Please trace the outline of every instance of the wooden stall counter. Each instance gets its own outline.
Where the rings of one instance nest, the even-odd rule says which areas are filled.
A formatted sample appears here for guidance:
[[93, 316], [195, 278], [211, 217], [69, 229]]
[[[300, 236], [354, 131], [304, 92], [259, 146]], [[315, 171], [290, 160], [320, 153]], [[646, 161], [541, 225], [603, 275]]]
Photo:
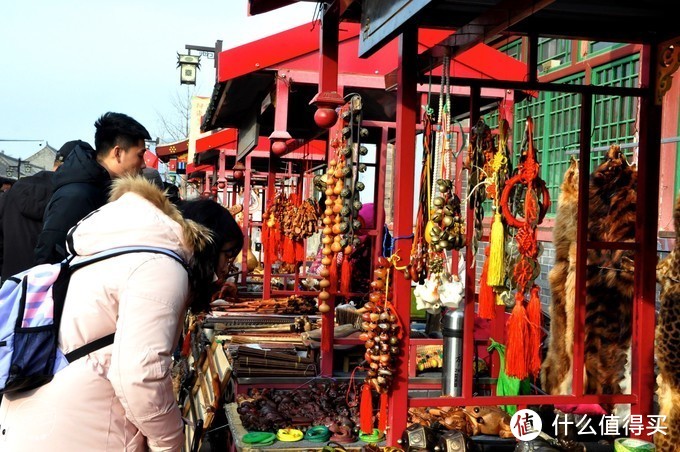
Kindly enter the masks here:
[[[229, 403], [224, 406], [232, 440], [228, 450], [232, 452], [254, 452], [267, 450], [281, 452], [298, 452], [322, 450], [329, 442], [317, 443], [305, 440], [293, 442], [276, 441], [272, 444], [267, 446], [259, 446], [252, 444], [246, 444], [243, 440], [244, 435], [248, 433], [242, 424], [239, 413], [237, 411], [238, 403]], [[359, 451], [368, 444], [362, 441], [358, 441], [353, 443], [338, 445], [336, 447], [343, 446], [341, 447], [348, 452]], [[382, 442], [377, 444], [383, 448], [384, 443]], [[332, 448], [335, 443], [330, 443]]]

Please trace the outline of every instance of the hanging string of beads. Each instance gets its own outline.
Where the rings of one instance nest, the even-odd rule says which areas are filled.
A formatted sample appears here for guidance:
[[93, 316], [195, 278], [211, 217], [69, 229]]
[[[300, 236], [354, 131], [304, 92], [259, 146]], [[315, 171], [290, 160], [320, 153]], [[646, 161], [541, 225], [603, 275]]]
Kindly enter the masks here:
[[[319, 273], [323, 278], [320, 282], [321, 291], [319, 295], [320, 304], [319, 308], [320, 312], [327, 312], [331, 309], [326, 302], [339, 289], [342, 294], [349, 293], [351, 278], [350, 256], [360, 241], [357, 232], [363, 226], [359, 220], [359, 213], [362, 206], [359, 193], [365, 188], [363, 183], [359, 181], [359, 174], [366, 171], [366, 165], [360, 163], [359, 157], [368, 153], [368, 149], [361, 145], [361, 138], [367, 137], [368, 131], [361, 127], [362, 103], [360, 95], [353, 95], [349, 102], [342, 107], [340, 114], [342, 125], [339, 135], [330, 143], [333, 150], [326, 174], [318, 182], [325, 185], [326, 198], [322, 221], [323, 226], [322, 235], [322, 268]], [[341, 265], [341, 276], [338, 270]], [[342, 285], [338, 287], [339, 280]]]
[[367, 372], [361, 395], [360, 418], [361, 432], [370, 434], [374, 431], [372, 394], [373, 390], [380, 395], [380, 407], [378, 419], [378, 431], [384, 435], [387, 425], [387, 398], [396, 370], [396, 360], [401, 352], [400, 345], [404, 332], [404, 328], [391, 302], [392, 297], [391, 276], [393, 270], [405, 270], [395, 264], [400, 260], [396, 254], [389, 258], [379, 257], [375, 271], [368, 302], [362, 307], [362, 319], [360, 339], [364, 341], [366, 351], [364, 357], [367, 368]]

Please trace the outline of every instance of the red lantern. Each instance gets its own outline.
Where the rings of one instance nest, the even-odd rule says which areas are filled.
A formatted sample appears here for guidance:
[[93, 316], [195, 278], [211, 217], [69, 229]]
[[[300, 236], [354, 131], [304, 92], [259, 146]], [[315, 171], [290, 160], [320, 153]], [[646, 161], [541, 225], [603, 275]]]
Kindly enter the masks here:
[[243, 163], [241, 162], [236, 162], [236, 163], [233, 168], [233, 176], [236, 181], [241, 181], [244, 177], [244, 171], [245, 167]]
[[328, 129], [332, 127], [336, 123], [338, 116], [337, 112], [334, 109], [326, 107], [321, 107], [317, 109], [314, 115], [314, 120], [317, 125], [321, 128]]
[[272, 144], [272, 153], [277, 156], [281, 156], [282, 155], [286, 152], [288, 147], [287, 146], [286, 142], [284, 141], [278, 140], [280, 141], [274, 141]]

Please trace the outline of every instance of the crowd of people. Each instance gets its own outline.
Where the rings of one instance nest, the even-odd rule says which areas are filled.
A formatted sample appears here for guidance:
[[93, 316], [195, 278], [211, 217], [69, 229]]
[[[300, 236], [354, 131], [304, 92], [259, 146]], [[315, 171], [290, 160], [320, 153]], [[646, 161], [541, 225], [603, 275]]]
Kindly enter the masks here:
[[145, 140], [151, 136], [141, 124], [126, 114], [107, 112], [95, 122], [94, 147], [82, 140], [67, 141], [57, 152], [53, 169], [20, 179], [0, 196], [0, 264], [2, 281], [37, 264], [59, 263], [67, 258], [74, 262], [105, 250], [131, 246], [145, 246], [168, 249], [181, 257], [185, 265], [165, 254], [142, 252], [123, 254], [93, 263], [72, 274], [59, 330], [59, 347], [65, 354], [115, 331], [114, 343], [84, 356], [58, 372], [50, 383], [28, 392], [5, 395], [0, 403], [0, 450], [126, 450], [179, 451], [184, 443], [184, 425], [173, 392], [170, 372], [173, 353], [177, 348], [186, 311], [200, 312], [207, 309], [217, 283], [228, 270], [244, 244], [241, 229], [227, 209], [211, 199], [181, 200], [175, 187], [145, 173]]

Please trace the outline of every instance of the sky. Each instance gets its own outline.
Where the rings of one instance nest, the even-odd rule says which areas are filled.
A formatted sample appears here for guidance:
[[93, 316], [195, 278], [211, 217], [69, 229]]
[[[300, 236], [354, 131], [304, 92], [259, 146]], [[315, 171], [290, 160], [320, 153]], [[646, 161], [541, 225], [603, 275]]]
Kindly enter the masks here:
[[[104, 112], [113, 111], [128, 114], [143, 124], [154, 138], [165, 135], [161, 119], [172, 120], [178, 115], [176, 104], [178, 98], [186, 98], [188, 87], [179, 83], [179, 70], [176, 66], [178, 53], [186, 53], [185, 44], [214, 47], [216, 40], [222, 40], [223, 51], [313, 20], [316, 6], [315, 2], [301, 2], [269, 13], [248, 17], [246, 0], [121, 0], [117, 1], [53, 0], [4, 1], [0, 13], [0, 149], [14, 157], [26, 158], [41, 149], [46, 141], [57, 150], [65, 142], [80, 138], [94, 144], [94, 121]], [[203, 57], [194, 94], [210, 97], [215, 80], [214, 62]]]

